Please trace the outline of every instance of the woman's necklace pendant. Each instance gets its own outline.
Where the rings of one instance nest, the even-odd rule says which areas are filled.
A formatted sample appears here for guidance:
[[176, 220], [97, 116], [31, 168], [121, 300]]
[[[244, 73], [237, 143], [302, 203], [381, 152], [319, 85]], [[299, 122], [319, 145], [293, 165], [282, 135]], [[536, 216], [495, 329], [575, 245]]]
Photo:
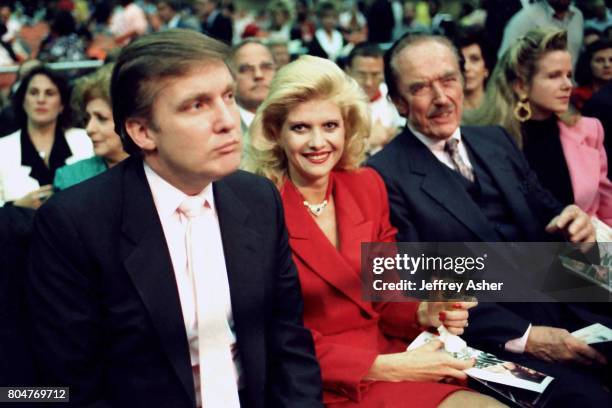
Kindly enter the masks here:
[[315, 217], [318, 217], [323, 211], [327, 205], [329, 200], [325, 199], [322, 203], [318, 204], [311, 204], [307, 201], [304, 201], [303, 203]]

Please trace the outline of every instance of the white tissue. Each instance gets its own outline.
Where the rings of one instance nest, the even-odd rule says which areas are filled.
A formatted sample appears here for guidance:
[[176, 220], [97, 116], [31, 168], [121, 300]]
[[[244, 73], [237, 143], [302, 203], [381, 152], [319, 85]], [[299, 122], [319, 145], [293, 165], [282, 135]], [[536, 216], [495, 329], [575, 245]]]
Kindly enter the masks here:
[[462, 339], [458, 336], [451, 333], [442, 325], [438, 328], [439, 338], [442, 342], [446, 351], [452, 353], [457, 353], [463, 350], [467, 347], [467, 343]]

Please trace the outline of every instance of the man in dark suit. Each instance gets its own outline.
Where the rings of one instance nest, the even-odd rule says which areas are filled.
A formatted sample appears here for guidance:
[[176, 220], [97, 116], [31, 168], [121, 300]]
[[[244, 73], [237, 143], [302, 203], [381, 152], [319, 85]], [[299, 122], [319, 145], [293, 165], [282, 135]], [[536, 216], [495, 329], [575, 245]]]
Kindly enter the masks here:
[[181, 12], [181, 8], [184, 3], [182, 0], [159, 0], [156, 5], [158, 14], [162, 24], [161, 29], [168, 29], [177, 28], [199, 30], [197, 19], [194, 17], [189, 15], [185, 15]]
[[231, 19], [228, 16], [224, 15], [220, 7], [220, 0], [196, 0], [194, 4], [197, 15], [201, 22], [201, 27], [202, 33], [226, 43], [231, 45], [233, 37], [233, 28]]
[[[575, 205], [563, 208], [539, 183], [510, 136], [503, 129], [495, 127], [460, 127], [463, 99], [462, 81], [456, 49], [444, 37], [424, 37], [403, 38], [386, 54], [385, 75], [390, 95], [401, 115], [407, 118], [407, 128], [368, 162], [382, 175], [388, 190], [392, 224], [398, 228], [398, 241], [448, 242], [549, 241], [555, 239], [551, 234], [563, 233], [570, 242], [593, 242], [595, 237], [589, 217]], [[524, 361], [562, 379], [557, 382], [557, 391], [563, 390], [563, 384], [579, 382], [583, 387], [573, 396], [564, 395], [564, 401], [603, 402], [609, 397], [587, 370], [579, 375], [558, 363], [605, 363], [605, 358], [594, 349], [570, 335], [567, 329], [576, 329], [581, 316], [575, 316], [567, 305], [520, 304], [501, 304], [481, 303], [471, 314], [469, 327], [464, 334], [468, 342], [496, 353], [511, 352], [513, 360]]]
[[46, 385], [70, 386], [70, 404], [91, 407], [321, 407], [321, 381], [310, 333], [303, 327], [301, 290], [290, 254], [280, 199], [274, 186], [264, 179], [237, 170], [241, 155], [238, 111], [233, 97], [234, 83], [225, 61], [228, 51], [226, 45], [190, 30], [169, 30], [142, 37], [122, 50], [114, 70], [111, 85], [115, 126], [132, 157], [102, 175], [59, 194], [39, 211], [35, 220], [28, 287], [35, 337], [35, 353]]

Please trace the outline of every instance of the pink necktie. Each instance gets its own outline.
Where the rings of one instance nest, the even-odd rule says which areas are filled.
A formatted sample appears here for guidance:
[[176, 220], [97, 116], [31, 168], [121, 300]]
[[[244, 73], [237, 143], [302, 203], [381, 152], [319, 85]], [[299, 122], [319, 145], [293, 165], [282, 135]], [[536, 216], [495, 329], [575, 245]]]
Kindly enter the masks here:
[[229, 328], [227, 319], [225, 299], [229, 299], [229, 287], [227, 283], [227, 277], [209, 267], [212, 263], [210, 258], [223, 253], [217, 242], [204, 233], [216, 227], [211, 209], [205, 207], [204, 199], [199, 196], [186, 197], [179, 207], [179, 212], [187, 218], [186, 237], [187, 263], [188, 273], [195, 291], [198, 336], [200, 396], [203, 408], [229, 408], [240, 407], [237, 385], [237, 380], [231, 353], [231, 340], [228, 334]]

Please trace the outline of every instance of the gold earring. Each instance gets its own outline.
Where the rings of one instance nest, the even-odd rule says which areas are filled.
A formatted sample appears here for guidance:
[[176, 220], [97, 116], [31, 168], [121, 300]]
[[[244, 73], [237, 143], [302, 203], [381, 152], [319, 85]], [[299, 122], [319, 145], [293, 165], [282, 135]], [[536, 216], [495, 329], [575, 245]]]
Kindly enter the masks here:
[[516, 106], [513, 112], [516, 119], [521, 123], [526, 121], [530, 119], [532, 115], [531, 108], [529, 102], [526, 97], [520, 99], [516, 104]]

